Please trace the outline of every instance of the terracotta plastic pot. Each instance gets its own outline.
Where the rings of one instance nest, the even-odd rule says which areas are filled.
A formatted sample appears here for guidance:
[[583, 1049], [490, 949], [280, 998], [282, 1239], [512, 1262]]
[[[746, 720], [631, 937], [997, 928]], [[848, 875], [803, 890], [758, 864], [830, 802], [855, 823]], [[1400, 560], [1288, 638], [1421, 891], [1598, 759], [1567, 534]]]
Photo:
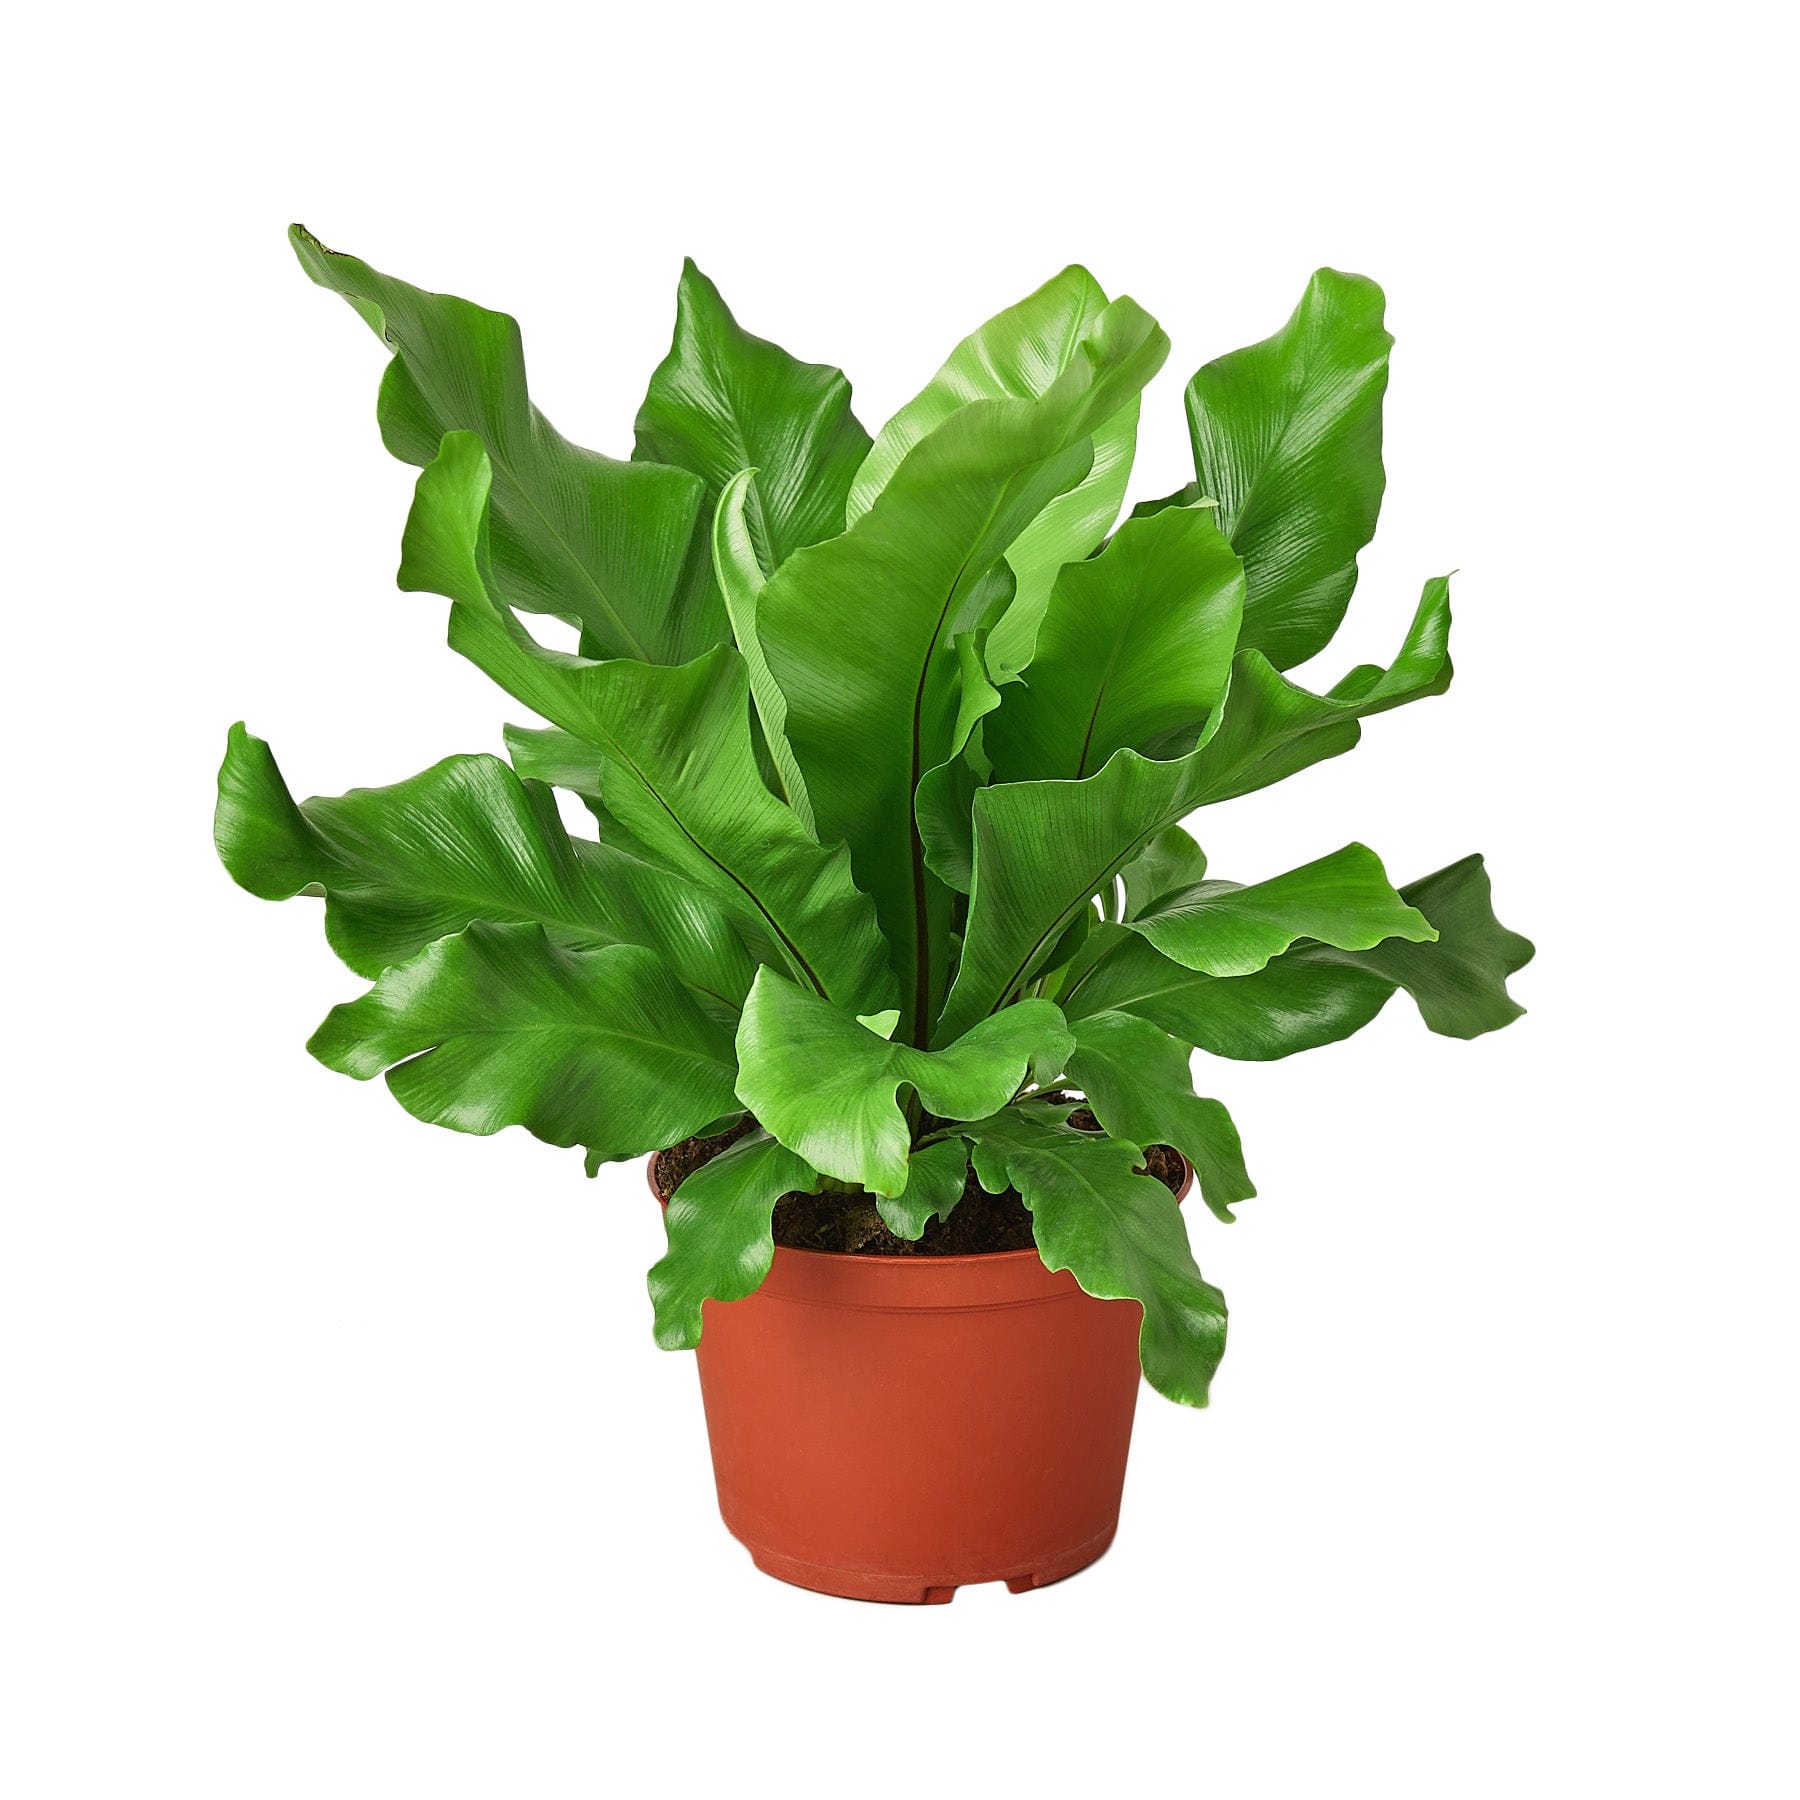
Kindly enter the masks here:
[[1137, 1303], [1092, 1299], [1067, 1272], [1049, 1273], [1033, 1251], [947, 1257], [892, 1258], [816, 1253], [780, 1247], [763, 1287], [743, 1301], [705, 1304], [697, 1358], [721, 1513], [760, 1569], [790, 1583], [858, 1600], [947, 1603], [960, 1585], [1003, 1580], [1015, 1594], [1061, 1580], [1098, 1559], [1116, 1531], [1139, 1378]]

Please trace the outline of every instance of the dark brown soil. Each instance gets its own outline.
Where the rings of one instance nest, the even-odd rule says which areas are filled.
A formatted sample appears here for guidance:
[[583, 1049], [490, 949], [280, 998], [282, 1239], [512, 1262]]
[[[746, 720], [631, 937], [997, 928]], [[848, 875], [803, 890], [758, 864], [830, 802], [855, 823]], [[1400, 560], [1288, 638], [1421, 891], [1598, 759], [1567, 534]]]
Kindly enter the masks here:
[[[787, 1247], [854, 1255], [934, 1256], [994, 1253], [1034, 1248], [1030, 1212], [1011, 1188], [995, 1196], [981, 1187], [971, 1167], [963, 1196], [947, 1218], [935, 1217], [915, 1244], [888, 1231], [869, 1196], [826, 1193], [814, 1195], [789, 1194], [776, 1204], [773, 1220], [775, 1242]], [[656, 1186], [665, 1200], [691, 1174], [754, 1128], [748, 1119], [726, 1133], [684, 1140], [661, 1153], [655, 1169]], [[1175, 1192], [1187, 1173], [1182, 1157], [1167, 1145], [1152, 1145], [1146, 1152], [1146, 1170]], [[1084, 1108], [1070, 1114], [1070, 1123], [1081, 1129], [1098, 1130], [1097, 1120]]]
[[660, 1152], [653, 1169], [654, 1183], [665, 1202], [686, 1178], [755, 1128], [755, 1121], [747, 1117], [730, 1129], [716, 1135], [690, 1137]]

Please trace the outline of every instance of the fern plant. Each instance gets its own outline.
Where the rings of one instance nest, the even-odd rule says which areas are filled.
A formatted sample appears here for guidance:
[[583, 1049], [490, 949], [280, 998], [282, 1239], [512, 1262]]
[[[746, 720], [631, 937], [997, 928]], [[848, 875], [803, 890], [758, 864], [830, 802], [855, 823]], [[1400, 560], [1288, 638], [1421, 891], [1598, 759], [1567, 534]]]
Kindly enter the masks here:
[[[1346, 1037], [1404, 988], [1434, 1032], [1472, 1038], [1518, 1016], [1504, 985], [1532, 948], [1496, 921], [1478, 856], [1398, 889], [1361, 844], [1248, 885], [1215, 877], [1181, 821], [1352, 748], [1365, 718], [1448, 687], [1449, 582], [1431, 579], [1393, 662], [1355, 668], [1322, 693], [1282, 673], [1325, 647], [1343, 617], [1382, 497], [1381, 408], [1391, 343], [1371, 281], [1321, 270], [1276, 336], [1202, 367], [1186, 389], [1195, 481], [1120, 518], [1143, 389], [1169, 350], [1154, 320], [1074, 266], [977, 330], [872, 441], [852, 413], [846, 378], [746, 333], [691, 262], [681, 277], [673, 348], [651, 377], [630, 461], [595, 454], [563, 439], [529, 400], [519, 330], [510, 317], [394, 280], [294, 229], [293, 244], [310, 278], [345, 297], [390, 350], [378, 410], [387, 448], [420, 469], [398, 583], [449, 598], [449, 642], [545, 724], [506, 729], [507, 758], [457, 755], [398, 785], [295, 803], [265, 743], [235, 726], [220, 776], [216, 842], [232, 877], [258, 896], [324, 895], [327, 937], [369, 989], [328, 1014], [309, 1047], [330, 1068], [387, 1085], [416, 1118], [474, 1134], [517, 1125], [600, 1166], [751, 1118], [755, 1127], [684, 1182], [667, 1210], [668, 1253], [650, 1274], [659, 1343], [697, 1343], [702, 1301], [747, 1295], [771, 1266], [773, 1207], [787, 1193], [872, 1196], [890, 1230], [914, 1240], [977, 1180], [1023, 1197], [1041, 1258], [1096, 1295], [1140, 1302], [1143, 1369], [1161, 1393], [1199, 1406], [1224, 1346], [1225, 1304], [1197, 1269], [1175, 1198], [1143, 1171], [1145, 1145], [1175, 1145], [1219, 1218], [1254, 1191], [1226, 1108], [1192, 1088], [1190, 1052], [1265, 1061]], [[574, 627], [578, 652], [546, 648], [524, 614]], [[567, 830], [553, 790], [585, 801], [595, 835]], [[1101, 1129], [1069, 1123], [1078, 1090]]]

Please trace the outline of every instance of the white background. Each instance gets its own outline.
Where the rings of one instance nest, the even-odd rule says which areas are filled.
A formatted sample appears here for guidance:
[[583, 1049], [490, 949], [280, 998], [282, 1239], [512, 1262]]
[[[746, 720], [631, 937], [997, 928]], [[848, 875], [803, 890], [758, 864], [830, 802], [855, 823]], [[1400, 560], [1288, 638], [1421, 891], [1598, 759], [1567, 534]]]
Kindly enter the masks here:
[[[0, 1786], [11, 1797], [314, 1797], [1176, 1792], [1236, 1796], [1787, 1795], [1794, 1668], [1792, 993], [1793, 210], [1781, 58], [1753, 8], [1555, 7], [596, 9], [381, 7], [86, 9], [10, 41], [9, 357], [8, 1185], [0, 1270]], [[390, 586], [412, 473], [384, 457], [372, 418], [381, 351], [348, 309], [304, 280], [282, 241], [290, 217], [396, 273], [521, 315], [536, 395], [567, 434], [622, 455], [690, 251], [752, 329], [849, 371], [871, 428], [911, 394], [961, 334], [1074, 258], [1160, 316], [1177, 349], [1147, 408], [1136, 496], [1186, 478], [1180, 387], [1199, 362], [1277, 328], [1317, 263], [1372, 273], [1390, 293], [1389, 499], [1349, 626], [1313, 673], [1392, 654], [1424, 577], [1458, 567], [1453, 693], [1372, 723], [1360, 751], [1199, 822], [1218, 871], [1254, 879], [1363, 838], [1402, 880], [1485, 850], [1502, 916], [1542, 945], [1516, 987], [1531, 1016], [1474, 1045], [1430, 1037], [1404, 1000], [1351, 1042], [1279, 1065], [1204, 1071], [1237, 1116], [1262, 1193], [1233, 1228], [1195, 1221], [1200, 1262], [1233, 1302], [1232, 1348], [1206, 1414], [1144, 1398], [1118, 1547], [1081, 1579], [1026, 1598], [980, 1588], [929, 1611], [836, 1603], [761, 1578], [717, 1523], [691, 1360], [654, 1351], [642, 1278], [661, 1233], [635, 1166], [584, 1181], [577, 1154], [430, 1130], [304, 1055], [305, 1035], [356, 983], [328, 954], [309, 903], [268, 908], [232, 887], [209, 849], [211, 778], [232, 718], [270, 738], [299, 793], [394, 780], [455, 750], [498, 749], [508, 702], [442, 647], [443, 603]]]

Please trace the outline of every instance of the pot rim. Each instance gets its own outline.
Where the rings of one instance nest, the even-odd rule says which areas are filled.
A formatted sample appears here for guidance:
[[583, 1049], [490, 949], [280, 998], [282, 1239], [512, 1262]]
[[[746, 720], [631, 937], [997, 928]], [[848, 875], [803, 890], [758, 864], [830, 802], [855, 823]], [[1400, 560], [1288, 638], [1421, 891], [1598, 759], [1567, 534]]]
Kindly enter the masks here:
[[[920, 1270], [984, 1267], [994, 1269], [1021, 1267], [1028, 1262], [1045, 1269], [1038, 1247], [1018, 1250], [911, 1257], [905, 1256], [866, 1256], [853, 1253], [806, 1249], [776, 1244], [776, 1252], [783, 1257], [799, 1257], [823, 1263], [855, 1264], [862, 1268], [886, 1268]], [[659, 1207], [668, 1205], [655, 1181], [655, 1170], [663, 1151], [650, 1152], [645, 1165], [646, 1184]], [[1195, 1175], [1193, 1163], [1177, 1150], [1185, 1174], [1174, 1196], [1178, 1205], [1184, 1201], [1193, 1186]]]

